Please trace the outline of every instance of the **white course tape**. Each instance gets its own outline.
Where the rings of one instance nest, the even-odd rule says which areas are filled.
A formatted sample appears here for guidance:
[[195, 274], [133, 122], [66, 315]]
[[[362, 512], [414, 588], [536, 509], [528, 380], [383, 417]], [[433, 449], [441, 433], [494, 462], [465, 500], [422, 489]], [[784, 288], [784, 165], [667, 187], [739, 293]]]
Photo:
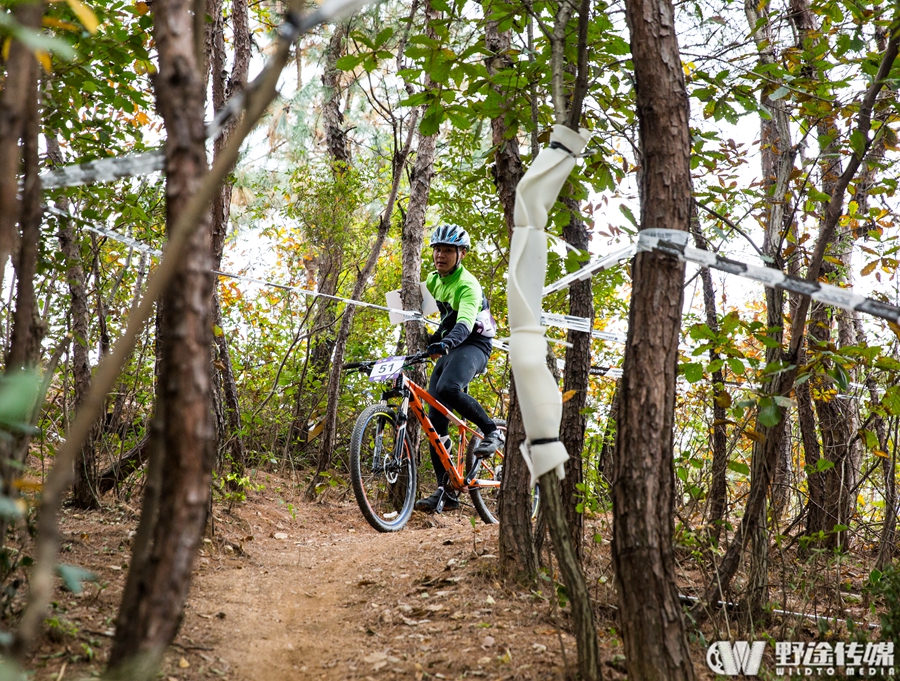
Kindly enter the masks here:
[[704, 250], [687, 246], [688, 233], [679, 230], [656, 229], [639, 232], [638, 251], [653, 251], [673, 256], [685, 261], [720, 270], [747, 279], [757, 281], [769, 287], [782, 289], [808, 297], [834, 307], [861, 312], [896, 323], [900, 322], [900, 308], [856, 294], [850, 290], [816, 281], [810, 281], [786, 274], [778, 269], [752, 265], [720, 256]]
[[[66, 166], [42, 173], [40, 177], [45, 188], [77, 186], [146, 175], [164, 170], [165, 164], [164, 151], [160, 150], [137, 154], [129, 154], [119, 157]], [[278, 41], [293, 43], [302, 35], [321, 23], [337, 20], [368, 4], [373, 0], [324, 0], [318, 7], [302, 16], [289, 11], [276, 33]], [[208, 139], [213, 140], [220, 136], [229, 122], [238, 117], [243, 110], [249, 94], [258, 88], [273, 67], [273, 62], [269, 60], [258, 75], [241, 90], [233, 95], [207, 126], [206, 133]]]
[[567, 275], [547, 286], [543, 290], [543, 295], [545, 296], [568, 287], [573, 282], [591, 278], [595, 273], [612, 268], [622, 261], [628, 259], [634, 255], [636, 251], [636, 246], [632, 244], [615, 251], [602, 258], [594, 260], [589, 263], [578, 270]]
[[161, 149], [157, 151], [127, 155], [67, 166], [54, 170], [45, 171], [39, 175], [44, 188], [68, 187], [103, 182], [109, 182], [125, 178], [146, 175], [164, 170], [165, 160], [164, 155]]
[[44, 210], [49, 213], [64, 219], [74, 220], [82, 224], [85, 229], [124, 244], [139, 252], [145, 253], [158, 258], [162, 256], [162, 251], [158, 250], [138, 240], [110, 229], [96, 225], [90, 222], [59, 209], [52, 206], [45, 206]]

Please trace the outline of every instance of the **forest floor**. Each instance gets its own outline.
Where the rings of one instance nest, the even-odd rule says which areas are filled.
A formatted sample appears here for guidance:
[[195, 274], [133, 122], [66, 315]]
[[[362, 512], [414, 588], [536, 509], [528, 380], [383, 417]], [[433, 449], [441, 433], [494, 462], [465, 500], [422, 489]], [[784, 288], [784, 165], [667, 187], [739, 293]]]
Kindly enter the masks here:
[[[573, 678], [577, 657], [567, 613], [547, 592], [508, 589], [496, 580], [497, 526], [471, 523], [472, 507], [434, 517], [416, 513], [402, 532], [381, 535], [368, 526], [345, 487], [330, 489], [318, 503], [301, 503], [291, 481], [261, 472], [255, 481], [264, 487], [230, 508], [216, 503], [212, 527], [196, 564], [190, 597], [180, 632], [166, 659], [162, 679], [190, 681], [221, 678], [236, 681], [442, 679], [483, 678], [487, 679], [550, 680]], [[138, 514], [130, 504], [117, 502], [95, 512], [66, 510], [62, 518], [63, 562], [90, 570], [99, 578], [78, 595], [60, 589], [29, 671], [38, 680], [66, 681], [99, 676], [108, 654]], [[625, 679], [622, 644], [617, 636], [607, 526], [600, 518], [587, 534], [601, 540], [589, 543], [588, 576], [597, 614], [604, 679]], [[696, 639], [690, 644], [698, 679], [714, 679], [705, 663], [706, 645]], [[679, 567], [679, 581], [700, 579]]]

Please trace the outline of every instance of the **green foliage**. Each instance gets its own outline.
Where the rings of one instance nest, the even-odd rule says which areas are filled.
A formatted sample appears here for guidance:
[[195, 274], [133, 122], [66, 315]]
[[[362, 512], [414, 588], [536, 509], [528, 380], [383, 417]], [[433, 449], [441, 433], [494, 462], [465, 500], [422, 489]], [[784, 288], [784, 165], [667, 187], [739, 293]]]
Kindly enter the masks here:
[[874, 602], [871, 606], [872, 613], [879, 617], [881, 625], [880, 638], [884, 641], [895, 641], [900, 635], [900, 572], [894, 566], [887, 566], [883, 572], [876, 569], [871, 572], [865, 587], [866, 591], [881, 602], [879, 608]]

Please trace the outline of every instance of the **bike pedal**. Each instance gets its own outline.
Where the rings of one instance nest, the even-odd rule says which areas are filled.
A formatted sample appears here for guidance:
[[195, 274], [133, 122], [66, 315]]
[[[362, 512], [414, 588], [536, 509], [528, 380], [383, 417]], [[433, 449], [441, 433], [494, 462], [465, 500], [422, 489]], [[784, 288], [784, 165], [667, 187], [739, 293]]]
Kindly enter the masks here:
[[475, 464], [471, 471], [466, 475], [465, 480], [465, 485], [467, 486], [471, 484], [475, 479], [481, 467], [482, 463], [482, 459], [476, 459]]

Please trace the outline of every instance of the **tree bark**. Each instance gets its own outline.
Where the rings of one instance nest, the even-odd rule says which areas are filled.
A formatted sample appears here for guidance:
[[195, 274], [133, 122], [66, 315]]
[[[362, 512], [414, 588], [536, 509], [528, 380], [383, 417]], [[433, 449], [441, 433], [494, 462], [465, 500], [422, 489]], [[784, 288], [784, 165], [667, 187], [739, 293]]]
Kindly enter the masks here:
[[[707, 514], [708, 536], [712, 544], [718, 545], [727, 504], [727, 470], [728, 456], [727, 447], [725, 395], [724, 376], [721, 368], [712, 372], [713, 397], [712, 401], [713, 415], [713, 424], [710, 442], [713, 457], [712, 461], [711, 482], [707, 500]], [[704, 309], [707, 327], [716, 335], [719, 331], [719, 327], [715, 304], [715, 293], [711, 274], [709, 268], [700, 268], [700, 274], [703, 291]], [[693, 204], [691, 226], [696, 247], [708, 251], [708, 244], [701, 232], [695, 204]], [[717, 362], [721, 358], [714, 347], [709, 350], [709, 363]]]
[[[782, 100], [773, 100], [763, 91], [759, 102], [771, 115], [760, 118], [760, 139], [762, 182], [766, 197], [765, 227], [762, 251], [778, 269], [784, 268], [780, 250], [783, 238], [790, 226], [791, 214], [788, 188], [795, 154], [792, 148], [788, 109]], [[750, 575], [748, 582], [747, 603], [751, 615], [755, 617], [762, 612], [768, 599], [768, 552], [767, 511], [764, 505], [751, 542]], [[768, 7], [746, 0], [744, 6], [749, 28], [753, 31], [760, 65], [765, 67], [776, 62], [773, 36]], [[781, 290], [766, 287], [765, 291], [766, 301], [768, 335], [780, 345], [782, 338], [784, 295]], [[763, 458], [763, 444], [755, 440], [752, 448], [751, 469], [758, 468]], [[779, 347], [767, 347], [765, 351], [766, 364], [778, 359]]]
[[[332, 173], [337, 177], [349, 167], [352, 160], [347, 144], [346, 135], [341, 126], [344, 119], [341, 107], [340, 71], [336, 68], [336, 62], [343, 54], [347, 30], [346, 25], [338, 24], [335, 28], [325, 52], [325, 61], [322, 78], [323, 90], [323, 120]], [[319, 309], [314, 320], [313, 328], [325, 329], [313, 340], [309, 341], [312, 345], [311, 356], [307, 366], [310, 381], [326, 384], [331, 373], [332, 357], [336, 344], [336, 335], [332, 328], [337, 322], [336, 301], [321, 297], [317, 304]], [[315, 261], [319, 282], [318, 291], [328, 296], [336, 296], [343, 262], [342, 241], [332, 235]], [[291, 426], [288, 437], [288, 447], [296, 443], [302, 448], [307, 442], [310, 417], [318, 411], [325, 395], [321, 389], [304, 391], [304, 385], [299, 385], [296, 394], [294, 412], [297, 416]], [[324, 449], [320, 446], [319, 463]], [[327, 413], [328, 405], [326, 401], [326, 422], [329, 417]]]
[[[419, 132], [415, 162], [409, 178], [409, 193], [408, 208], [404, 215], [401, 230], [402, 249], [401, 258], [401, 301], [405, 310], [422, 310], [422, 295], [420, 286], [425, 236], [425, 217], [434, 171], [437, 135], [424, 135]], [[428, 333], [423, 322], [411, 319], [404, 322], [406, 352], [413, 353], [425, 350]], [[425, 34], [431, 40], [438, 39], [431, 23], [439, 17], [439, 13], [433, 8], [430, 2], [424, 2]], [[420, 435], [418, 422], [413, 418], [408, 425], [408, 433], [414, 448], [418, 451]], [[419, 365], [412, 368], [409, 376], [420, 385], [426, 385], [425, 366]], [[430, 75], [426, 74], [424, 86], [425, 91], [432, 91], [436, 85]], [[428, 106], [422, 106], [417, 113], [416, 121], [425, 115]], [[414, 90], [411, 83], [405, 82], [407, 94], [412, 94]], [[403, 65], [403, 53], [398, 51], [398, 67]]]
[[[703, 619], [708, 605], [716, 602], [724, 590], [728, 589], [738, 567], [747, 540], [755, 532], [780, 451], [785, 429], [784, 407], [778, 402], [786, 400], [792, 391], [797, 374], [800, 348], [805, 338], [805, 328], [811, 299], [802, 296], [791, 319], [790, 345], [779, 359], [788, 367], [775, 378], [770, 394], [774, 400], [780, 420], [774, 427], [764, 429], [765, 443], [764, 458], [755, 476], [752, 472], [749, 494], [744, 515], [715, 575], [706, 588], [703, 599], [691, 610], [696, 619]], [[854, 133], [861, 135], [864, 142], [862, 150], [855, 150], [848, 160], [847, 166], [835, 183], [829, 200], [824, 209], [824, 218], [820, 224], [820, 233], [810, 259], [806, 280], [812, 282], [817, 281], [820, 275], [827, 247], [831, 243], [842, 212], [844, 196], [851, 181], [859, 169], [871, 144], [870, 132], [873, 107], [897, 58], [900, 37], [892, 33], [873, 81], [867, 89], [861, 101]], [[895, 21], [892, 30], [898, 27]]]
[[[567, 335], [568, 346], [565, 353], [564, 394], [572, 396], [563, 405], [560, 428], [560, 437], [570, 457], [565, 466], [565, 477], [562, 482], [562, 495], [567, 523], [574, 545], [574, 553], [580, 563], [584, 557], [584, 513], [578, 509], [579, 499], [585, 500], [586, 492], [583, 488], [584, 478], [584, 463], [583, 459], [586, 418], [583, 413], [587, 403], [591, 358], [591, 333], [568, 330]], [[591, 280], [572, 282], [569, 288], [569, 315], [590, 319], [592, 328], [594, 311]], [[586, 226], [579, 216], [577, 202], [570, 198], [562, 198], [562, 203], [569, 209], [570, 219], [563, 229], [563, 237], [567, 243], [587, 253], [589, 236]]]
[[[72, 368], [74, 395], [73, 406], [76, 411], [80, 408], [90, 388], [91, 370], [89, 355], [89, 301], [86, 286], [86, 277], [82, 262], [82, 255], [74, 225], [70, 220], [60, 219], [58, 236], [60, 247], [66, 262], [66, 281], [70, 295], [70, 327], [73, 338], [72, 349]], [[96, 427], [79, 451], [74, 467], [73, 490], [73, 503], [80, 508], [93, 508], [98, 505], [97, 468], [95, 441], [97, 431]], [[47, 135], [48, 155], [54, 165], [62, 165], [62, 160], [59, 144], [54, 135]], [[56, 206], [67, 213], [68, 199], [62, 195]]]
[[[227, 56], [224, 41], [224, 20], [221, 0], [213, 0], [212, 46], [210, 64], [212, 75], [213, 110], [220, 111], [228, 99], [245, 86], [248, 74], [250, 55], [250, 39], [247, 0], [232, 0], [231, 11], [233, 42], [233, 63], [231, 73], [227, 80], [225, 68]], [[214, 334], [217, 351], [217, 360], [221, 389], [221, 400], [224, 404], [224, 418], [226, 429], [218, 429], [218, 441], [227, 445], [222, 450], [227, 451], [232, 472], [242, 477], [246, 459], [246, 452], [243, 440], [240, 407], [236, 382], [231, 363], [228, 340], [224, 332]], [[223, 183], [211, 207], [212, 265], [214, 270], [220, 270], [229, 221], [233, 183], [230, 179]], [[231, 121], [214, 144], [214, 158], [219, 156], [230, 138], [237, 121]], [[223, 318], [218, 296], [218, 287], [214, 287], [213, 324], [219, 329], [223, 329]]]
[[[38, 65], [31, 48], [14, 39], [10, 43], [6, 67], [6, 75], [0, 95], [0, 284], [2, 284], [7, 260], [14, 253], [18, 239], [16, 229], [19, 219], [21, 207], [17, 197], [19, 190], [18, 178], [22, 158], [19, 148], [19, 140], [23, 137], [29, 99], [37, 77]], [[27, 30], [40, 30], [44, 3], [38, 1], [18, 3], [12, 11], [13, 18]]]
[[[310, 482], [305, 494], [307, 500], [313, 500], [320, 476], [330, 464], [334, 445], [336, 438], [340, 383], [344, 353], [357, 306], [348, 304], [345, 308], [336, 340], [326, 395], [328, 405], [322, 435], [317, 469]], [[351, 296], [352, 300], [359, 300], [364, 292], [376, 264], [391, 224], [391, 219], [401, 180], [411, 146], [417, 118], [413, 115], [410, 120], [410, 129], [403, 149], [396, 151], [392, 165], [393, 171], [392, 188], [378, 226], [375, 239], [366, 262], [358, 274]]]
[[[155, 494], [147, 492], [138, 533], [151, 538], [144, 556], [133, 556], [109, 662], [110, 671], [117, 678], [144, 678], [154, 673], [163, 654], [177, 633], [191, 579], [191, 570], [206, 521], [215, 449], [215, 430], [211, 413], [212, 280], [208, 213], [190, 239], [170, 286], [162, 297], [158, 308], [160, 359], [155, 421], [151, 439], [151, 467], [160, 477], [157, 513]], [[158, 0], [154, 3], [155, 21], [154, 35], [159, 55], [159, 72], [154, 81], [158, 106], [166, 126], [167, 224], [171, 228], [199, 187], [207, 170], [205, 141], [203, 77], [193, 18], [205, 5], [184, 0]], [[142, 547], [135, 541], [135, 553]]]
[[346, 133], [342, 127], [344, 117], [340, 107], [342, 91], [340, 82], [341, 72], [336, 66], [336, 62], [344, 53], [348, 28], [347, 24], [336, 24], [325, 52], [325, 64], [322, 77], [324, 100], [322, 111], [323, 124], [325, 129], [326, 143], [334, 172], [339, 173], [351, 164], [351, 157], [348, 147]]
[[[532, 525], [532, 501], [530, 475], [524, 460], [517, 452], [525, 440], [525, 431], [514, 382], [510, 379], [505, 456], [499, 503], [499, 570], [505, 580], [512, 583], [533, 584], [537, 578], [538, 559], [534, 544]], [[502, 210], [508, 238], [511, 239], [514, 226], [515, 190], [524, 173], [517, 136], [509, 133], [505, 120], [505, 114], [491, 118], [492, 145], [495, 151], [492, 173]], [[485, 29], [485, 44], [491, 56], [487, 60], [488, 73], [492, 76], [511, 65], [509, 32], [500, 32], [497, 22], [488, 20]], [[491, 3], [484, 3], [486, 16], [490, 14]]]
[[[695, 679], [674, 576], [673, 532], [674, 474], [672, 460], [675, 388], [683, 292], [684, 265], [674, 259], [650, 253], [638, 253], [633, 264], [633, 286], [621, 392], [613, 498], [614, 518], [613, 556], [628, 676], [637, 679]], [[626, 18], [631, 36], [643, 172], [641, 176], [641, 229], [661, 228], [689, 230], [691, 202], [689, 107], [676, 34], [673, 5], [668, 0], [626, 0]]]

